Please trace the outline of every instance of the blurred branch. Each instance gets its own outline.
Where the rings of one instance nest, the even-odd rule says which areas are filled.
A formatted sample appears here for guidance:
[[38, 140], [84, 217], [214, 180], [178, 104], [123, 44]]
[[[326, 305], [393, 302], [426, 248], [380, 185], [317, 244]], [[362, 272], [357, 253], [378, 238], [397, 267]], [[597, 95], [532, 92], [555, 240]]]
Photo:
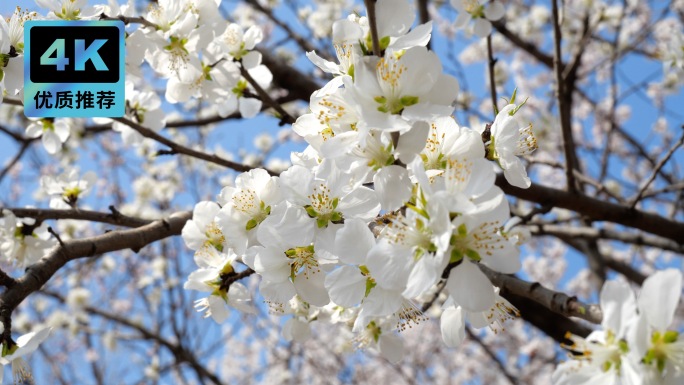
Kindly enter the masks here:
[[[308, 41], [301, 36], [294, 32], [291, 27], [279, 19], [275, 17], [272, 10], [268, 9], [261, 5], [260, 1], [254, 0], [245, 0], [245, 2], [266, 16], [274, 23], [284, 31], [291, 39], [295, 41], [300, 48], [305, 52], [315, 51], [315, 47]], [[322, 55], [326, 55], [326, 53], [319, 51]]]
[[24, 141], [21, 146], [19, 150], [6, 166], [2, 170], [0, 173], [0, 183], [4, 178], [19, 161], [25, 153], [29, 147], [31, 143], [30, 141]]
[[[160, 335], [159, 332], [148, 329], [140, 323], [119, 314], [112, 313], [90, 306], [86, 306], [82, 309], [89, 313], [103, 318], [134, 330], [138, 332], [145, 339], [154, 341], [169, 350], [173, 355], [177, 363], [188, 363], [196, 372], [200, 378], [207, 378], [213, 383], [219, 385], [223, 384], [218, 377], [199, 362], [197, 356], [179, 342], [173, 342]], [[66, 299], [61, 295], [55, 292], [45, 290], [41, 293], [57, 300], [62, 303], [66, 303]]]
[[679, 140], [668, 152], [653, 169], [652, 173], [632, 200], [629, 207], [634, 208], [638, 202], [639, 202], [646, 190], [655, 179], [658, 173], [665, 165], [669, 160], [678, 148], [684, 144], [684, 135], [682, 135]]
[[506, 368], [504, 364], [497, 356], [495, 352], [491, 350], [489, 346], [485, 344], [479, 336], [475, 334], [469, 326], [465, 326], [466, 335], [482, 348], [485, 353], [496, 365], [499, 371], [503, 374], [510, 384], [516, 385], [521, 384], [517, 377], [513, 376]]
[[288, 95], [294, 98], [304, 101], [308, 103], [312, 94], [321, 87], [314, 81], [310, 75], [306, 75], [301, 72], [292, 66], [287, 64], [284, 60], [277, 58], [269, 52], [262, 49], [257, 49], [262, 55], [262, 63], [270, 70], [273, 75], [273, 83], [282, 88], [288, 91]]
[[554, 47], [553, 66], [556, 78], [556, 96], [558, 104], [566, 165], [565, 169], [567, 182], [567, 188], [569, 192], [575, 192], [577, 187], [573, 170], [578, 169], [577, 165], [574, 140], [572, 136], [572, 132], [570, 112], [572, 95], [572, 87], [567, 91], [564, 76], [563, 78], [564, 65], [562, 61], [561, 42], [562, 38], [559, 17], [558, 0], [552, 0], [552, 14], [554, 38]]
[[561, 226], [531, 223], [529, 226], [530, 231], [536, 235], [541, 235], [564, 236], [575, 238], [580, 238], [598, 240], [606, 240], [604, 239], [616, 240], [625, 243], [643, 246], [653, 247], [671, 251], [684, 255], [684, 244], [669, 239], [637, 233], [610, 230], [601, 228]]

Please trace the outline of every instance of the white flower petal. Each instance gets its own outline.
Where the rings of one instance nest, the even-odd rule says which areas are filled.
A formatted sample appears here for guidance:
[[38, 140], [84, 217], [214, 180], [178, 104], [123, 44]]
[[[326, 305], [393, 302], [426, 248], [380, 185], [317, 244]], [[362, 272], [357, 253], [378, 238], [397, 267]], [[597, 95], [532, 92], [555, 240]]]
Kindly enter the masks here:
[[366, 289], [366, 284], [367, 278], [363, 276], [357, 267], [349, 266], [343, 266], [328, 274], [325, 279], [325, 286], [329, 292], [330, 297], [333, 302], [338, 305], [347, 308], [352, 307], [360, 303], [364, 297]]
[[478, 37], [483, 38], [487, 37], [492, 31], [492, 25], [490, 21], [484, 18], [477, 18], [474, 22], [474, 32]]
[[440, 321], [440, 327], [443, 340], [448, 347], [459, 347], [465, 338], [465, 316], [463, 308], [451, 306], [443, 311]]
[[495, 294], [494, 289], [490, 281], [475, 264], [464, 258], [461, 264], [452, 269], [447, 282], [447, 286], [449, 293], [457, 304], [461, 305], [466, 310], [473, 312], [482, 312], [492, 307], [495, 302]]
[[638, 300], [639, 310], [645, 314], [650, 325], [659, 331], [665, 331], [672, 323], [675, 311], [681, 295], [682, 287], [682, 273], [675, 269], [667, 269], [662, 271], [657, 272], [645, 280]]
[[485, 7], [484, 14], [488, 20], [495, 21], [500, 19], [504, 16], [505, 12], [504, 6], [498, 1], [492, 1]]

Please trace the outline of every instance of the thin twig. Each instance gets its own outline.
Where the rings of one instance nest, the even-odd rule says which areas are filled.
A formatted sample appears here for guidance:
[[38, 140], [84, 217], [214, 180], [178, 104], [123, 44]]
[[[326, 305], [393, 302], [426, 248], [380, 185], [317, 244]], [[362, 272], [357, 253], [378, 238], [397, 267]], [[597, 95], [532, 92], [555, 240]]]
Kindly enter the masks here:
[[279, 125], [292, 124], [297, 120], [291, 115], [277, 102], [265, 91], [251, 75], [248, 70], [244, 68], [244, 66], [240, 65], [241, 74], [255, 90], [262, 101], [276, 110], [280, 116], [280, 121]]
[[[254, 168], [252, 167], [229, 160], [216, 155], [210, 154], [192, 149], [179, 144], [159, 134], [154, 131], [143, 126], [142, 125], [127, 118], [112, 118], [116, 121], [127, 125], [146, 137], [154, 140], [166, 146], [180, 154], [203, 160], [241, 172], [245, 172]], [[273, 171], [267, 170], [271, 175], [277, 175], [277, 173]]]
[[484, 343], [471, 329], [469, 326], [465, 326], [465, 330], [469, 338], [475, 342], [482, 348], [485, 353], [497, 366], [500, 371], [506, 378], [510, 383], [514, 385], [518, 385], [519, 383], [518, 379], [510, 373], [509, 373], [503, 363], [489, 347], [489, 346]]
[[138, 24], [155, 29], [159, 29], [159, 26], [147, 20], [143, 17], [128, 17], [122, 16], [114, 17], [110, 17], [103, 12], [100, 16], [100, 20], [113, 21], [121, 21], [127, 25], [132, 23], [134, 24]]
[[639, 201], [649, 186], [655, 179], [657, 175], [661, 168], [663, 168], [678, 148], [684, 144], [684, 133], [680, 138], [680, 139], [668, 152], [660, 161], [653, 170], [652, 173], [632, 201], [631, 200], [630, 208], [633, 209]]
[[47, 230], [51, 235], [53, 235], [58, 242], [61, 247], [64, 247], [64, 243], [58, 233], [50, 226], [49, 226]]
[[32, 142], [28, 141], [23, 143], [21, 147], [15, 156], [8, 164], [0, 173], [0, 181], [1, 183], [3, 179], [16, 164], [21, 158], [29, 147], [31, 143]]
[[[263, 14], [279, 27], [284, 30], [287, 35], [298, 44], [301, 49], [306, 52], [315, 51], [315, 47], [311, 43], [301, 36], [296, 33], [289, 25], [285, 23], [281, 20], [276, 17], [271, 9], [266, 8], [259, 3], [259, 1], [253, 0], [247, 0], [246, 2], [251, 6]], [[327, 58], [328, 60], [333, 59], [331, 58]], [[321, 53], [324, 55], [326, 53]]]

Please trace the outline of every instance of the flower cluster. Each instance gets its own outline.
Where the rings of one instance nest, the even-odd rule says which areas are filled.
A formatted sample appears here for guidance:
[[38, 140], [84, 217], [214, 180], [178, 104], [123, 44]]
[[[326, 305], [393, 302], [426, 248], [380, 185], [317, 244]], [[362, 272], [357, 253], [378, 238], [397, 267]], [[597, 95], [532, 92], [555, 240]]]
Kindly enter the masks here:
[[[241, 72], [246, 71], [259, 87], [266, 88], [270, 85], [272, 78], [270, 71], [261, 63], [261, 54], [253, 49], [263, 38], [262, 30], [255, 26], [245, 31], [238, 24], [226, 22], [220, 15], [217, 2], [213, 0], [160, 0], [148, 13], [146, 18], [157, 27], [153, 30], [148, 28], [134, 32], [128, 39], [133, 39], [143, 45], [144, 59], [161, 77], [168, 79], [165, 96], [167, 101], [171, 103], [186, 102], [192, 99], [201, 99], [212, 100], [222, 118], [238, 111], [243, 118], [251, 118], [261, 110], [262, 101], [253, 97], [254, 91]], [[139, 52], [141, 47], [134, 46]]]
[[[126, 118], [156, 131], [166, 126], [158, 95], [148, 90], [149, 86], [142, 82], [142, 65], [145, 61], [161, 78], [167, 79], [165, 97], [169, 103], [193, 102], [200, 99], [211, 100], [220, 116], [225, 117], [236, 113], [245, 118], [253, 117], [262, 110], [262, 101], [256, 97], [255, 86], [266, 90], [272, 82], [272, 74], [261, 62], [261, 54], [253, 48], [264, 38], [260, 27], [254, 26], [245, 31], [240, 25], [228, 22], [219, 15], [219, 2], [212, 0], [160, 0], [144, 15], [149, 24], [126, 34], [126, 71], [129, 79], [126, 84]], [[19, 98], [23, 89], [23, 26], [26, 21], [44, 18], [34, 12], [28, 13], [18, 8], [10, 19], [0, 21], [0, 103], [4, 95]], [[87, 7], [87, 0], [36, 0], [38, 5], [50, 10], [45, 19], [80, 20], [95, 19], [104, 15], [111, 17], [130, 17], [136, 9], [129, 4], [120, 6], [116, 3]], [[26, 136], [33, 138], [40, 137], [48, 154], [57, 154], [69, 137], [72, 130], [65, 119], [35, 119], [26, 129]], [[114, 130], [121, 132], [125, 144], [139, 145], [142, 139], [139, 133], [120, 123], [113, 123]], [[111, 119], [94, 119], [98, 123], [110, 123]]]
[[637, 299], [628, 284], [615, 281], [607, 282], [602, 289], [600, 299], [603, 312], [602, 330], [595, 331], [585, 338], [569, 334], [567, 336], [573, 343], [566, 347], [570, 352], [571, 359], [559, 365], [554, 374], [553, 380], [556, 385], [563, 385], [593, 383], [600, 384], [681, 384], [684, 380], [684, 335], [671, 329], [682, 290], [682, 272], [675, 269], [667, 269], [656, 273], [646, 279]]
[[294, 313], [283, 334], [290, 339], [301, 339], [310, 333], [307, 326], [314, 313], [327, 312], [331, 319], [344, 319], [353, 325], [357, 347], [377, 347], [387, 359], [400, 360], [401, 342], [393, 332], [411, 328], [426, 318], [414, 303], [430, 296], [439, 282], [444, 281], [448, 296], [442, 321], [443, 338], [450, 347], [461, 343], [467, 318], [473, 326], [498, 328], [504, 321], [517, 315], [517, 310], [500, 296], [478, 264], [503, 273], [515, 273], [520, 267], [516, 238], [503, 229], [510, 217], [508, 202], [495, 183], [494, 159], [512, 185], [529, 187], [529, 179], [518, 157], [537, 148], [530, 125], [520, 121], [515, 104], [502, 109], [483, 141], [484, 126], [478, 130], [459, 125], [451, 115], [458, 88], [457, 80], [443, 73], [438, 57], [425, 47], [432, 31], [429, 23], [410, 29], [416, 15], [407, 1], [380, 0], [376, 3], [379, 50], [375, 49], [367, 18], [354, 15], [333, 24], [333, 42], [339, 63], [330, 62], [311, 52], [307, 56], [322, 70], [336, 76], [311, 96], [310, 113], [300, 116], [292, 128], [310, 144], [303, 152], [292, 154], [293, 165], [277, 177], [260, 168], [238, 175], [234, 187], [223, 188], [217, 202], [201, 202], [196, 206], [193, 218], [182, 231], [186, 243], [194, 252], [199, 269], [191, 274], [185, 287], [212, 293], [201, 302], [201, 311], [208, 307], [210, 315], [225, 314], [225, 304], [240, 307], [245, 303], [243, 286], [232, 292], [239, 261], [260, 275], [259, 291], [276, 314]]

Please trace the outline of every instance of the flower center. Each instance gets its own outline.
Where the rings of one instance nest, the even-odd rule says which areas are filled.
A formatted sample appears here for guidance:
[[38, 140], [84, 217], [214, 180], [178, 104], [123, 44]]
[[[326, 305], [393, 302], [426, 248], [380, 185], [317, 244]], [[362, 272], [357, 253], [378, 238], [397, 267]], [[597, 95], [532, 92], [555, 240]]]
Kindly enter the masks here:
[[220, 252], [223, 252], [225, 238], [222, 232], [219, 228], [216, 222], [212, 222], [206, 227], [205, 235], [207, 239], [205, 242], [205, 246], [212, 246]]
[[189, 53], [185, 46], [187, 42], [187, 38], [179, 38], [175, 36], [170, 36], [170, 43], [164, 47], [167, 52], [169, 56], [169, 69], [172, 71], [177, 72], [181, 67], [185, 67], [189, 58]]
[[667, 359], [669, 359], [680, 364], [684, 363], [684, 346], [679, 346], [682, 344], [675, 344], [679, 336], [679, 333], [675, 331], [667, 331], [663, 333], [657, 331], [653, 333], [651, 341], [652, 343], [652, 348], [648, 350], [643, 360], [646, 364], [650, 365], [655, 362], [656, 366], [661, 373], [664, 371]]
[[376, 70], [381, 88], [385, 91], [385, 95], [374, 97], [375, 102], [379, 104], [377, 110], [384, 113], [399, 114], [404, 108], [419, 103], [419, 98], [415, 96], [401, 96], [397, 95], [401, 77], [406, 72], [406, 67], [393, 57], [387, 59], [382, 57], [376, 65]]
[[320, 273], [320, 270], [318, 262], [315, 257], [314, 245], [308, 245], [310, 246], [297, 247], [286, 250], [285, 255], [290, 259], [291, 273], [291, 278], [293, 282], [297, 275], [303, 274], [303, 275], [307, 280], [310, 274]]
[[340, 212], [335, 211], [339, 202], [339, 197], [331, 198], [331, 189], [322, 183], [318, 184], [320, 185], [314, 187], [312, 193], [308, 197], [311, 203], [310, 205], [305, 206], [308, 215], [313, 218], [316, 218], [318, 227], [321, 228], [326, 227], [330, 221], [336, 222], [340, 221], [344, 218]]
[[79, 14], [80, 16], [80, 10], [75, 3], [75, 0], [70, 0], [67, 2], [62, 2], [61, 13], [56, 13], [56, 17], [66, 20], [76, 20], [80, 19]]

